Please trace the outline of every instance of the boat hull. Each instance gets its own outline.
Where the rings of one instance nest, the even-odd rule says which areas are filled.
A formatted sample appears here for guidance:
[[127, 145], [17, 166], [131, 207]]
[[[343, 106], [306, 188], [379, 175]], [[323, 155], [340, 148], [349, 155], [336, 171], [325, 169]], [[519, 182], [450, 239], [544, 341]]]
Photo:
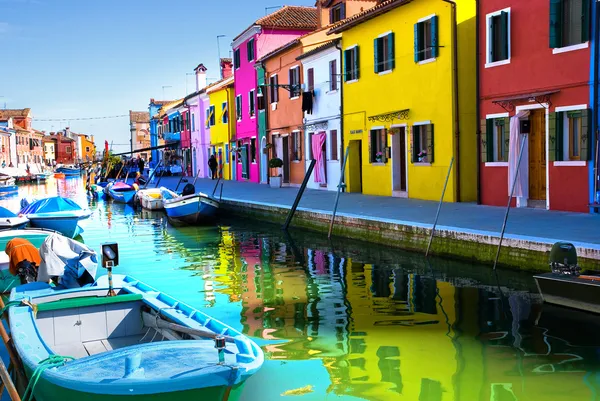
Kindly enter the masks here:
[[65, 168], [61, 167], [62, 168], [57, 168], [56, 171], [58, 173], [64, 174], [66, 176], [79, 176], [80, 174], [80, 170], [78, 169]]
[[32, 227], [46, 229], [59, 232], [63, 235], [70, 238], [74, 238], [83, 233], [83, 229], [79, 225], [80, 218], [67, 217], [61, 218], [53, 218], [50, 217], [46, 218], [30, 218], [30, 223]]
[[174, 224], [187, 225], [196, 225], [212, 223], [216, 217], [217, 212], [220, 204], [216, 201], [200, 195], [191, 195], [175, 200], [164, 202], [164, 207], [169, 220]]
[[585, 311], [600, 314], [600, 281], [596, 281], [588, 280], [576, 277], [565, 276], [552, 273], [548, 273], [534, 276], [539, 291], [544, 301], [548, 303]]
[[121, 191], [115, 191], [109, 188], [108, 190], [108, 194], [111, 199], [116, 202], [121, 203], [128, 204], [132, 204], [133, 202], [136, 191], [135, 190]]
[[160, 189], [157, 188], [153, 189], [144, 189], [137, 192], [137, 196], [139, 200], [139, 202], [143, 209], [150, 210], [159, 210], [164, 209], [164, 205]]

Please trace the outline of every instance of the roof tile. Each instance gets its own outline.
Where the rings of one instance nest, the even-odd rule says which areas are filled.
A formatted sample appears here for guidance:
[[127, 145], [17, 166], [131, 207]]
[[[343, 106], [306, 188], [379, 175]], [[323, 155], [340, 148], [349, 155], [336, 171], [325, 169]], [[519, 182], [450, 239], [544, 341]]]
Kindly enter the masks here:
[[264, 27], [286, 29], [316, 29], [318, 25], [318, 20], [317, 9], [313, 7], [299, 6], [284, 6], [284, 7], [268, 15], [257, 20], [255, 24], [260, 25]]
[[145, 112], [131, 111], [130, 109], [129, 114], [130, 118], [130, 122], [139, 123], [149, 123], [150, 119], [149, 112]]
[[4, 109], [0, 110], [0, 118], [4, 119], [18, 117], [24, 118], [28, 116], [30, 113], [31, 109], [29, 108], [25, 108], [23, 109]]

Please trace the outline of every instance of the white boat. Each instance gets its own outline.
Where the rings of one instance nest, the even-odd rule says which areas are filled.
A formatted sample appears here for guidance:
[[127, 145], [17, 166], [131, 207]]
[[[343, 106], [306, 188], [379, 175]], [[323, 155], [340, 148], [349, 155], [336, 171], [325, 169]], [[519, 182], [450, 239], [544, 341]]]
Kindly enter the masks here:
[[137, 196], [140, 203], [143, 208], [147, 210], [160, 210], [164, 208], [163, 199], [160, 188], [151, 188], [137, 191]]

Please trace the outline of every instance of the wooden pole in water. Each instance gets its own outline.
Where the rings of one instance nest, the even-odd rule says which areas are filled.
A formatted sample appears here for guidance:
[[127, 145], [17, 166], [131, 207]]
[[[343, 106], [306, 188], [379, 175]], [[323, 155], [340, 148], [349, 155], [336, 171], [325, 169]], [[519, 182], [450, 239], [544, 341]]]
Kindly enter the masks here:
[[12, 401], [21, 401], [20, 395], [18, 393], [14, 384], [11, 379], [10, 375], [4, 363], [0, 359], [0, 378], [2, 382], [3, 387], [5, 387]]
[[501, 234], [493, 267], [494, 270], [496, 270], [497, 264], [499, 257], [505, 231], [511, 203], [516, 185], [516, 183], [522, 158], [524, 146], [527, 139], [527, 135], [523, 135], [522, 144], [521, 142], [520, 152], [515, 172], [515, 176], [511, 187], [511, 191], [508, 198], [508, 202], [502, 227]]
[[341, 190], [346, 187], [345, 182], [344, 184], [345, 178], [345, 169], [349, 155], [350, 148], [347, 146], [344, 159], [337, 191], [336, 198], [329, 227], [328, 238], [331, 239], [332, 232], [335, 219], [337, 212], [338, 204]]
[[425, 256], [427, 257], [431, 246], [435, 230], [439, 217], [443, 200], [447, 186], [447, 185], [452, 168], [454, 160], [454, 157], [452, 157], [448, 170], [445, 182], [440, 200], [436, 214], [436, 217], [432, 228], [431, 231]]

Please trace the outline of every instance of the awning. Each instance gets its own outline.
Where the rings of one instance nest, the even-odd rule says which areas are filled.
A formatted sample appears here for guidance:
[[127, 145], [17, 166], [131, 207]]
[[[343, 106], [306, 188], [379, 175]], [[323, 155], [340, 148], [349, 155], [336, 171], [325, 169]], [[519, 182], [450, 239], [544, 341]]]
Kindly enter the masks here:
[[380, 122], [391, 122], [395, 120], [408, 120], [409, 109], [402, 109], [404, 110], [395, 111], [381, 114], [372, 116], [368, 116], [368, 121], [373, 122], [377, 121]]
[[491, 102], [498, 105], [507, 111], [511, 112], [515, 110], [515, 103], [526, 101], [530, 103], [536, 103], [543, 106], [547, 104], [549, 108], [552, 104], [550, 99], [550, 95], [560, 92], [559, 90], [555, 90], [551, 91], [547, 91], [528, 93], [517, 95], [495, 100]]

